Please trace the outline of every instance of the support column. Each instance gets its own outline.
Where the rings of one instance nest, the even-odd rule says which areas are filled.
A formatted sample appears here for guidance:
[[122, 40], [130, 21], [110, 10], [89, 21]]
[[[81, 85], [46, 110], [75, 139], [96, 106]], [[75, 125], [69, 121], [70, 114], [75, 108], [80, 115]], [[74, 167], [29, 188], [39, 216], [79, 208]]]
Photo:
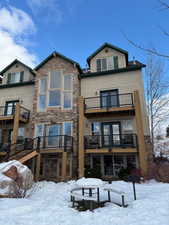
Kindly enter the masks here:
[[63, 182], [66, 178], [66, 176], [67, 172], [66, 174], [67, 170], [67, 152], [63, 152], [62, 155], [62, 173], [61, 178]]
[[84, 177], [84, 172], [85, 160], [84, 143], [84, 99], [81, 95], [79, 98], [79, 152], [78, 156], [79, 158], [78, 163], [79, 171], [78, 169], [79, 177]]
[[35, 181], [38, 181], [39, 180], [40, 172], [41, 159], [41, 155], [40, 152], [37, 156], [36, 161], [36, 170], [35, 177]]
[[141, 108], [140, 101], [139, 93], [138, 91], [134, 91], [134, 99], [135, 111], [136, 125], [138, 141], [139, 156], [139, 160], [140, 168], [142, 172], [142, 173], [144, 177], [147, 173], [147, 160], [146, 147], [145, 143], [144, 134], [143, 121]]
[[15, 107], [14, 123], [13, 128], [12, 143], [13, 144], [15, 144], [17, 142], [18, 130], [19, 126], [20, 112], [20, 105], [18, 102]]

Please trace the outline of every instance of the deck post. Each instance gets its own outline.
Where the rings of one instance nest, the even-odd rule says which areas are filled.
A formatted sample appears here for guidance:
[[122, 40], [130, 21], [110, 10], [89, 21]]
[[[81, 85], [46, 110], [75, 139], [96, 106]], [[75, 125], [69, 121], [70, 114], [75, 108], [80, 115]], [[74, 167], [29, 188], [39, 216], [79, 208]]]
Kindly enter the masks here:
[[13, 128], [12, 140], [12, 144], [15, 144], [17, 141], [18, 132], [19, 126], [20, 112], [20, 105], [18, 102], [15, 107], [14, 121]]
[[79, 156], [78, 162], [79, 166], [79, 177], [84, 177], [85, 158], [84, 145], [84, 99], [81, 95], [79, 98], [79, 148], [79, 152], [78, 156]]
[[41, 159], [41, 155], [39, 152], [36, 159], [36, 170], [35, 177], [35, 181], [38, 181], [39, 180], [40, 170]]
[[142, 115], [140, 100], [139, 93], [137, 89], [135, 92], [134, 90], [134, 101], [135, 109], [136, 127], [138, 139], [138, 143], [139, 157], [140, 168], [143, 176], [145, 176], [147, 173], [147, 159], [146, 148], [144, 136], [143, 120]]
[[66, 178], [67, 166], [67, 152], [63, 152], [62, 155], [62, 171], [61, 178], [63, 182]]

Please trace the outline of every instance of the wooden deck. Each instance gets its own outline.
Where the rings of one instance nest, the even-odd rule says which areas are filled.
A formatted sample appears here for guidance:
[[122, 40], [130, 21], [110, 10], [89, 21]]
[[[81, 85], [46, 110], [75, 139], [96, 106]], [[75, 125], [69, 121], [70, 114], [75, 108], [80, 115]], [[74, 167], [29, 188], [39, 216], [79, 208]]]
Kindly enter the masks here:
[[111, 113], [115, 112], [113, 113], [120, 112], [131, 112], [135, 110], [134, 106], [122, 106], [124, 107], [119, 107], [103, 108], [95, 108], [85, 109], [85, 114], [98, 114], [107, 113]]
[[112, 153], [137, 153], [137, 148], [114, 148], [110, 149], [106, 148], [101, 148], [99, 149], [86, 149], [85, 152], [87, 154], [97, 154]]

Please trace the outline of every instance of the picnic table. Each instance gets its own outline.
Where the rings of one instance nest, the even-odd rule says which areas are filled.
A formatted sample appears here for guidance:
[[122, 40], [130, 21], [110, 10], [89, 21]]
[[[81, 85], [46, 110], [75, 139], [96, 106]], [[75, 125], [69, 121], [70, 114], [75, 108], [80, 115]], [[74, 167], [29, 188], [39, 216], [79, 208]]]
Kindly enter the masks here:
[[[79, 206], [81, 203], [84, 207], [87, 202], [89, 203], [89, 209], [92, 210], [94, 209], [94, 202], [97, 207], [100, 207], [104, 205], [104, 203], [109, 202], [111, 202], [120, 206], [125, 207], [128, 205], [126, 204], [125, 203], [125, 192], [112, 188], [112, 185], [105, 185], [105, 184], [101, 179], [89, 178], [81, 178], [76, 182], [76, 186], [71, 190], [71, 195], [72, 207], [75, 207], [75, 203], [76, 204]], [[121, 203], [118, 203], [112, 200], [111, 195], [113, 193], [121, 196]], [[103, 200], [100, 199], [100, 189], [103, 191], [107, 192], [107, 199], [103, 201]]]
[[97, 203], [97, 206], [100, 206], [101, 201], [100, 200], [100, 187], [104, 185], [103, 184], [102, 180], [93, 178], [81, 178], [83, 179], [79, 179], [76, 183], [76, 187], [74, 187], [71, 191], [71, 200], [73, 203], [73, 208], [75, 205], [75, 203], [79, 203], [80, 202], [76, 199], [79, 199], [84, 202], [83, 203], [84, 205], [86, 200], [87, 201], [90, 203], [90, 210], [93, 210], [94, 202]]

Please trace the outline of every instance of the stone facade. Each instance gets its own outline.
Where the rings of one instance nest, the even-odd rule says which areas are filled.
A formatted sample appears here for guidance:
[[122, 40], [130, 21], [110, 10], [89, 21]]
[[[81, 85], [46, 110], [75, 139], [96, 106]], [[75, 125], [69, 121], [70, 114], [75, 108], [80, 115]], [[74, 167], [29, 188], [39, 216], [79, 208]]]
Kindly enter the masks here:
[[[33, 105], [32, 122], [33, 125], [40, 123], [44, 123], [50, 125], [58, 123], [60, 123], [68, 121], [72, 121], [73, 123], [73, 130], [74, 146], [73, 151], [76, 156], [77, 152], [77, 148], [78, 138], [77, 132], [78, 128], [78, 98], [80, 94], [80, 83], [78, 75], [79, 73], [76, 67], [71, 63], [60, 57], [56, 56], [55, 56], [46, 63], [37, 71], [35, 83], [35, 93], [33, 101]], [[50, 71], [54, 70], [52, 71], [62, 70], [63, 74], [69, 74], [73, 75], [73, 106], [71, 110], [64, 110], [60, 107], [51, 107], [53, 108], [48, 107], [45, 112], [38, 112], [38, 98], [39, 80], [41, 77], [48, 76]]]
[[[78, 131], [77, 133], [78, 127], [78, 98], [80, 94], [80, 89], [79, 72], [76, 66], [70, 62], [58, 56], [54, 56], [48, 61], [38, 70], [37, 71], [35, 83], [35, 93], [33, 101], [32, 125], [33, 131], [32, 129], [32, 134], [35, 134], [35, 128], [36, 124], [43, 123], [47, 125], [53, 125], [59, 123], [68, 122], [72, 122], [73, 124], [73, 130], [72, 134], [73, 138], [73, 159], [72, 157], [73, 163], [74, 161], [72, 170], [77, 170], [77, 160], [76, 160], [78, 152]], [[38, 112], [38, 98], [39, 82], [40, 78], [47, 76], [49, 76], [50, 71], [62, 71], [62, 75], [66, 74], [71, 74], [73, 77], [73, 92], [72, 99], [73, 97], [72, 109], [66, 110], [60, 107], [47, 107], [45, 111], [46, 112]], [[61, 158], [57, 156], [58, 162], [60, 165], [61, 163]], [[68, 161], [70, 161], [70, 157], [68, 157]]]

